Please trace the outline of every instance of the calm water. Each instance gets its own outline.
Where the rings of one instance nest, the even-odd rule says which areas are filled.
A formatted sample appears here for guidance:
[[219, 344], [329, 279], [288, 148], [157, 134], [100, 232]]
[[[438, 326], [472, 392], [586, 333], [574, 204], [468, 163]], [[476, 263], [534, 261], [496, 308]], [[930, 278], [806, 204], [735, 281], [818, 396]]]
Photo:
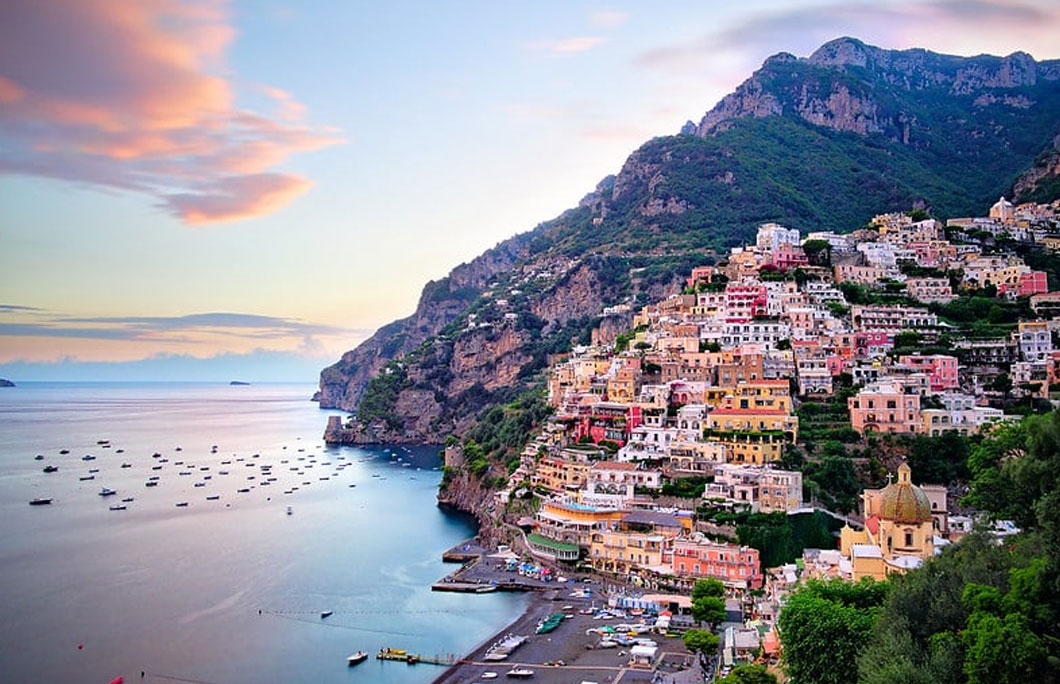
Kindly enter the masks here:
[[[162, 676], [220, 684], [279, 682], [426, 682], [442, 672], [439, 667], [370, 661], [351, 669], [344, 662], [350, 652], [392, 646], [416, 652], [464, 654], [523, 610], [525, 597], [506, 594], [471, 596], [430, 592], [429, 586], [453, 567], [440, 563], [441, 552], [474, 533], [468, 520], [443, 513], [436, 506], [438, 449], [325, 449], [320, 438], [328, 414], [309, 401], [311, 386], [256, 386], [40, 383], [0, 390], [0, 679], [5, 681], [104, 682], [123, 674], [127, 681], [169, 681]], [[53, 496], [52, 506], [29, 507], [29, 499]], [[124, 512], [108, 510], [124, 497], [135, 497]], [[103, 486], [118, 490], [116, 497], [98, 496]], [[59, 473], [43, 474], [47, 464], [59, 465]], [[152, 475], [160, 478], [156, 487], [144, 486]], [[97, 467], [94, 481], [79, 481]], [[326, 621], [318, 616], [322, 610], [335, 611]]]

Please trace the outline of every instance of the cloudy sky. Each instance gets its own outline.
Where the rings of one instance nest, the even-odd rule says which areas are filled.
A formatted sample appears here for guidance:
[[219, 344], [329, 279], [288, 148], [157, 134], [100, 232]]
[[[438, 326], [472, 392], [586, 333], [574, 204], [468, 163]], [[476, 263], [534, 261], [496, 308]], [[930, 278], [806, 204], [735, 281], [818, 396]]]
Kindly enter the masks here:
[[570, 207], [647, 138], [676, 132], [687, 119], [697, 119], [771, 54], [784, 50], [804, 57], [826, 40], [848, 34], [887, 48], [921, 47], [957, 54], [1029, 52], [1038, 59], [1060, 58], [1060, 8], [1054, 0], [871, 1], [619, 2], [247, 2], [216, 0], [6, 0], [0, 4], [0, 377], [123, 376], [122, 363], [157, 376], [184, 377], [195, 358], [221, 374], [267, 358], [275, 376], [314, 381], [313, 372], [386, 322], [411, 313], [423, 284], [496, 243]]

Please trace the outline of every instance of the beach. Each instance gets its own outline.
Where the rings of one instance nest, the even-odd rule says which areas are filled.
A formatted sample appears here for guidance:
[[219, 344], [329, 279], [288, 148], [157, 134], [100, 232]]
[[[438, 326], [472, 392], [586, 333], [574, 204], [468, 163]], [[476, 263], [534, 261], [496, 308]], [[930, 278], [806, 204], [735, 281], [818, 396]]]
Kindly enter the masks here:
[[[580, 597], [570, 595], [580, 588], [597, 588], [599, 584], [567, 582], [533, 594], [524, 613], [473, 650], [461, 661], [433, 680], [434, 684], [467, 684], [481, 680], [484, 673], [495, 672], [499, 679], [506, 679], [505, 674], [516, 667], [534, 670], [533, 681], [560, 684], [587, 682], [611, 683], [652, 682], [656, 674], [650, 669], [629, 667], [629, 648], [596, 648], [600, 636], [586, 634], [586, 630], [620, 622], [616, 619], [602, 620], [578, 612], [604, 603], [600, 597]], [[660, 672], [671, 672], [683, 667], [687, 660], [687, 651], [680, 639], [645, 634], [659, 644], [657, 660]], [[528, 640], [514, 651], [505, 662], [489, 662], [483, 659], [490, 646], [510, 634], [529, 636]], [[537, 635], [535, 631], [540, 621], [557, 612], [569, 615], [552, 633]]]

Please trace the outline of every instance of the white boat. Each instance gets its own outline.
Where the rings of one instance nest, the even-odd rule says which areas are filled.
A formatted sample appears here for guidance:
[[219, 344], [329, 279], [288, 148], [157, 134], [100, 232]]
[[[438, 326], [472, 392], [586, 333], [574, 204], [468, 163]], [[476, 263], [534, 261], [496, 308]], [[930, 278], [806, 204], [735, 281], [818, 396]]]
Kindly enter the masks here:
[[333, 610], [328, 610], [321, 612], [320, 617], [322, 618], [320, 619], [325, 619], [333, 614]]
[[527, 641], [527, 636], [509, 634], [489, 648], [484, 655], [484, 660], [491, 661], [498, 661], [505, 660], [514, 650]]
[[511, 670], [506, 673], [506, 676], [512, 678], [518, 678], [527, 679], [533, 677], [535, 671], [525, 668], [516, 668]]
[[105, 497], [115, 495], [118, 491], [105, 487], [99, 492], [100, 497]]
[[109, 510], [116, 511], [120, 511], [127, 510], [127, 506], [124, 504], [116, 504], [111, 506], [110, 505]]
[[354, 666], [366, 660], [368, 656], [367, 653], [359, 649], [357, 652], [347, 657], [348, 666]]

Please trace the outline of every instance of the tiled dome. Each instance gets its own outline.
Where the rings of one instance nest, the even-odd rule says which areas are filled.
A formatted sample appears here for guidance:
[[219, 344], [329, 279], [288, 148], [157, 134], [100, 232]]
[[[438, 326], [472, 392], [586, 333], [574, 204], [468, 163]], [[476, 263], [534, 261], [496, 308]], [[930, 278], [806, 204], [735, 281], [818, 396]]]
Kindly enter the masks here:
[[928, 497], [922, 490], [911, 483], [909, 466], [903, 463], [898, 470], [899, 479], [897, 483], [893, 483], [882, 489], [879, 515], [881, 519], [902, 523], [913, 523], [930, 522], [932, 518], [931, 506]]

